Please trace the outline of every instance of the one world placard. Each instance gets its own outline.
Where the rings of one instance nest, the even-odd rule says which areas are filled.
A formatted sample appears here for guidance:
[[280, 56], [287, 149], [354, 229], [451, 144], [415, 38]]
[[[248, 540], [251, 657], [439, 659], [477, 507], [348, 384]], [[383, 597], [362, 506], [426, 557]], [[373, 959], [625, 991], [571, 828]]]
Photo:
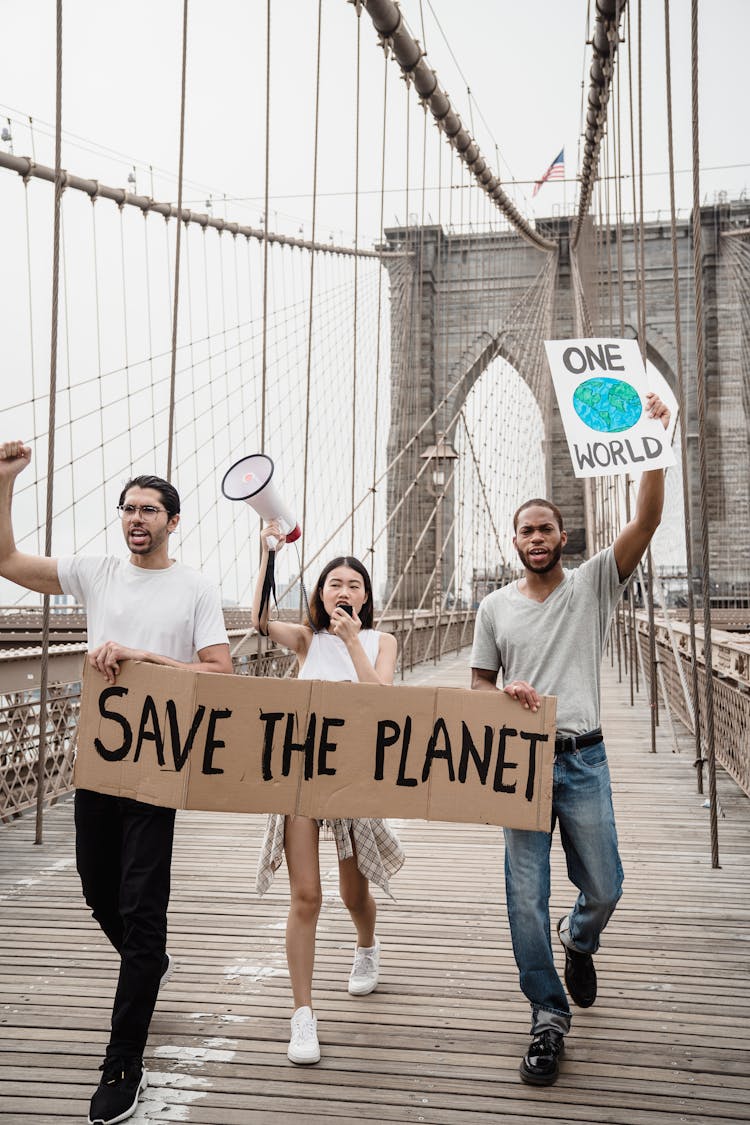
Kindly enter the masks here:
[[659, 388], [650, 387], [637, 341], [629, 339], [588, 339], [544, 341], [561, 416], [576, 477], [594, 477], [640, 472], [675, 465], [675, 459], [668, 436], [661, 421], [649, 417], [646, 404], [646, 394]]

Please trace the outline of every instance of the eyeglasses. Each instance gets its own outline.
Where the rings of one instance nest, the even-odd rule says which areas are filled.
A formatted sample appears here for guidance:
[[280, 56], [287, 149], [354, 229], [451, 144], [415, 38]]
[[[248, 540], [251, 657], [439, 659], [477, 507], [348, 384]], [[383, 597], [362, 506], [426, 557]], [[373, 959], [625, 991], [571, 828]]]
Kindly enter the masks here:
[[138, 513], [144, 520], [149, 521], [156, 518], [158, 513], [168, 511], [164, 508], [151, 505], [138, 505], [126, 504], [117, 507], [118, 514], [124, 518], [129, 518]]

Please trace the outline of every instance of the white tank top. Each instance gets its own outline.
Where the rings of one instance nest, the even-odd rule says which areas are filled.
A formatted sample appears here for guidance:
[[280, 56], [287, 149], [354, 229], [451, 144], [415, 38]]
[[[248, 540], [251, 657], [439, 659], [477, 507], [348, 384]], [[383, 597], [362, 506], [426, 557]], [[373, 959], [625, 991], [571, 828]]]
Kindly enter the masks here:
[[[297, 678], [333, 681], [349, 681], [358, 682], [357, 673], [344, 641], [332, 633], [322, 631], [313, 634], [308, 652], [303, 665]], [[380, 639], [380, 631], [371, 629], [362, 629], [359, 633], [359, 641], [374, 668], [378, 655]]]

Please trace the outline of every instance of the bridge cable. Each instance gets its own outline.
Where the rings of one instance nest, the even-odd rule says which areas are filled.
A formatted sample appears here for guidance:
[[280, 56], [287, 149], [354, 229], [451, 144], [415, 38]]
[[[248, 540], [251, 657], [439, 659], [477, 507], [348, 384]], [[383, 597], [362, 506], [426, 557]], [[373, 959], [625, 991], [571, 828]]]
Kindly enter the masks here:
[[696, 335], [696, 379], [697, 399], [700, 491], [703, 613], [704, 639], [706, 740], [707, 744], [712, 867], [719, 868], [716, 786], [711, 609], [710, 600], [710, 538], [706, 436], [706, 383], [703, 329], [702, 230], [700, 203], [699, 157], [698, 50], [698, 0], [691, 1], [691, 92], [692, 114], [693, 196], [693, 243]]
[[120, 251], [122, 302], [123, 334], [125, 389], [127, 405], [128, 443], [130, 466], [134, 464], [133, 447], [133, 433], [131, 379], [131, 372], [129, 358], [128, 324], [126, 265], [123, 208], [122, 204], [118, 209], [119, 213]]
[[[357, 438], [357, 380], [358, 334], [359, 259], [355, 254], [354, 263], [353, 292], [353, 339], [352, 362], [352, 399], [351, 440], [352, 444], [351, 459], [351, 519], [350, 554], [355, 556], [355, 522], [354, 507], [356, 500], [356, 460]], [[354, 247], [356, 252], [359, 244], [359, 189], [360, 155], [361, 41], [361, 4], [358, 0], [355, 6], [357, 20], [356, 25], [356, 56], [355, 109], [354, 180], [355, 184], [354, 205]]]
[[[162, 215], [165, 219], [178, 218], [186, 225], [195, 225], [220, 231], [228, 230], [233, 234], [240, 234], [255, 241], [315, 250], [329, 255], [349, 257], [355, 254], [354, 249], [348, 246], [317, 242], [313, 247], [309, 241], [298, 237], [265, 230], [185, 208], [179, 209], [174, 203], [161, 201], [102, 184], [95, 180], [87, 179], [65, 171], [66, 188], [82, 192], [92, 198], [100, 197], [113, 201], [118, 205], [133, 206], [144, 214], [154, 213]], [[28, 157], [21, 157], [0, 150], [0, 167], [16, 172], [23, 179], [32, 178], [55, 184], [55, 168], [36, 163]], [[360, 248], [356, 254], [362, 258], [380, 258], [388, 252]], [[170, 300], [172, 290], [170, 277]]]
[[[267, 0], [266, 11], [266, 75], [265, 98], [265, 155], [264, 180], [263, 249], [262, 328], [261, 357], [261, 375], [260, 442], [261, 452], [265, 451], [267, 400], [268, 272], [269, 243], [268, 239], [269, 221], [270, 134], [271, 70], [271, 0]], [[262, 548], [259, 542], [259, 558], [262, 558]]]
[[[56, 1], [56, 119], [55, 142], [55, 182], [53, 224], [53, 250], [50, 351], [49, 407], [45, 536], [45, 556], [52, 558], [53, 498], [55, 467], [55, 432], [56, 414], [60, 252], [61, 205], [64, 182], [61, 164], [62, 106], [62, 0]], [[47, 740], [50, 625], [50, 595], [46, 592], [43, 597], [42, 640], [39, 711], [39, 740], [37, 762], [37, 792], [34, 845], [43, 844], [43, 825]]]
[[[636, 208], [635, 146], [634, 133], [631, 36], [630, 12], [628, 8], [627, 18], [628, 68], [628, 97], [630, 144], [631, 176], [633, 219], [635, 224]], [[633, 584], [631, 580], [629, 603], [631, 662], [631, 683], [630, 688], [631, 706], [634, 706], [633, 687], [638, 694], [640, 690], [639, 675], [641, 656], [635, 613], [635, 599], [632, 594]], [[630, 474], [625, 475], [625, 518], [628, 523], [631, 518], [631, 493], [632, 479]], [[633, 224], [633, 265], [636, 294], [640, 293], [639, 282], [639, 261], [636, 249], [636, 230]]]
[[[101, 297], [100, 292], [100, 276], [97, 227], [96, 196], [91, 202], [94, 295], [95, 313], [94, 321], [95, 325], [97, 372], [95, 379], [97, 396], [97, 405], [96, 412], [101, 419], [104, 414], [104, 396], [102, 362]], [[99, 442], [98, 446], [101, 478], [102, 483], [107, 479], [106, 468], [106, 453], [102, 430], [100, 425]], [[108, 525], [107, 514], [106, 493], [100, 483], [98, 500], [101, 502], [103, 527]], [[93, 486], [91, 492], [96, 492]]]
[[[226, 267], [224, 251], [225, 240], [219, 235], [219, 257], [220, 291], [222, 318], [222, 354], [226, 356], [231, 346], [228, 341], [227, 306], [226, 281], [225, 277]], [[225, 431], [226, 437], [225, 448], [231, 433], [230, 387], [229, 374], [226, 362], [222, 364], [224, 377], [224, 405], [226, 413]], [[233, 553], [230, 558], [230, 567], [233, 563], [236, 581], [237, 565], [240, 558], [240, 545], [238, 541], [239, 523], [237, 519], [231, 520], [233, 547]], [[236, 265], [236, 236], [233, 236], [233, 256]], [[240, 378], [240, 394], [244, 380]]]
[[697, 657], [695, 601], [693, 587], [694, 564], [693, 559], [692, 519], [689, 488], [687, 435], [688, 427], [682, 345], [682, 330], [676, 220], [672, 104], [670, 24], [669, 0], [664, 0], [665, 28], [665, 63], [670, 203], [670, 220], [677, 377], [677, 393], [679, 409], [680, 442], [682, 465], [682, 490], [686, 559], [686, 567], [688, 576], [687, 593], [690, 639], [691, 678], [696, 777], [698, 794], [703, 792], [703, 756], [701, 734], [701, 707]]
[[[374, 397], [375, 405], [373, 427], [374, 438], [373, 445], [371, 498], [372, 497], [369, 557], [369, 565], [371, 580], [374, 586], [374, 569], [375, 559], [374, 548], [376, 505], [376, 485], [379, 444], [378, 439], [382, 336], [382, 303], [384, 267], [380, 265], [378, 272], [377, 309], [377, 332], [375, 366], [375, 388]], [[388, 57], [384, 54], [383, 107], [381, 161], [380, 205], [379, 222], [379, 240], [382, 245], [384, 238], [385, 169], [386, 161], [388, 70]]]
[[[638, 138], [639, 216], [639, 248], [641, 285], [639, 292], [640, 345], [645, 368], [647, 361], [645, 265], [643, 143], [643, 95], [642, 22], [643, 0], [639, 0], [637, 16], [638, 108]], [[649, 678], [651, 721], [651, 752], [656, 754], [656, 728], [659, 722], [658, 673], [655, 630], [654, 595], [654, 568], [652, 548], [650, 542], [646, 554], [647, 578], [647, 605], [649, 625]]]
[[[172, 344], [169, 407], [166, 480], [171, 480], [173, 456], [174, 432], [176, 363], [179, 301], [181, 234], [182, 222], [178, 219], [176, 231], [172, 328]], [[181, 86], [177, 201], [178, 214], [182, 211], [185, 121], [188, 14], [188, 0], [183, 0], [182, 68], [181, 73]]]
[[[70, 347], [68, 285], [67, 255], [64, 212], [61, 211], [60, 224], [60, 252], [62, 295], [62, 311], [64, 327], [65, 357], [65, 367], [67, 378], [67, 384], [65, 388], [68, 417], [72, 418], [74, 414], [72, 391], [69, 374], [71, 369], [70, 356]], [[78, 549], [77, 506], [77, 499], [74, 486], [74, 469], [75, 459], [71, 451], [71, 455], [68, 461], [63, 465], [57, 464], [57, 472], [58, 482], [61, 478], [61, 469], [70, 469], [71, 501], [71, 519], [73, 539], [73, 554], [77, 553]]]
[[[185, 279], [187, 294], [186, 306], [188, 335], [187, 351], [189, 358], [185, 369], [190, 375], [190, 387], [184, 389], [185, 398], [190, 401], [190, 415], [192, 419], [192, 451], [199, 449], [198, 422], [202, 412], [198, 408], [198, 396], [196, 384], [195, 337], [193, 321], [193, 281], [191, 240], [186, 231], [185, 248]], [[183, 549], [193, 532], [197, 537], [199, 558], [203, 567], [205, 562], [204, 547], [204, 520], [199, 518], [194, 523], [190, 531], [186, 533], [181, 529], [181, 538]], [[206, 335], [209, 341], [206, 350], [210, 354], [210, 327], [207, 323]], [[187, 468], [185, 461], [181, 459], [181, 468], [183, 475]]]
[[469, 449], [474, 466], [476, 477], [482, 496], [487, 513], [489, 525], [494, 539], [494, 544], [499, 554], [503, 567], [507, 564], [500, 537], [495, 523], [479, 461], [476, 454], [470, 431], [463, 408], [460, 414], [460, 420], [464, 428]]
[[571, 249], [575, 250], [583, 233], [584, 221], [588, 213], [593, 189], [598, 173], [599, 150], [607, 117], [607, 110], [614, 64], [614, 57], [619, 41], [619, 23], [621, 12], [628, 0], [597, 0], [597, 13], [594, 31], [592, 35], [592, 57], [583, 163], [581, 167], [581, 183], [577, 214], [574, 219], [571, 236]]
[[[423, 597], [424, 599], [432, 588], [434, 607], [433, 627], [430, 644], [435, 643], [441, 620], [443, 572], [442, 567], [443, 547], [440, 541], [440, 533], [442, 521], [442, 500], [435, 497], [435, 547], [432, 572], [426, 576]], [[418, 259], [419, 263], [417, 308], [420, 321], [423, 307], [424, 275], [424, 257], [426, 206], [425, 188], [426, 183], [427, 131], [427, 107], [423, 105], [420, 222]], [[418, 369], [423, 370], [423, 335], [419, 321], [417, 325]], [[433, 402], [435, 390], [435, 367], [430, 356], [431, 388]], [[415, 387], [415, 400], [420, 401]]]
[[[28, 322], [29, 334], [29, 354], [32, 392], [32, 418], [36, 424], [36, 406], [38, 397], [37, 393], [34, 336], [32, 268], [29, 199], [29, 178], [24, 176], [24, 196], [26, 247], [27, 279], [29, 318]], [[41, 528], [42, 524], [38, 480], [34, 487], [34, 501], [36, 516], [36, 548], [37, 554], [41, 554]]]
[[[623, 337], [625, 326], [624, 299], [624, 290], [622, 194], [622, 107], [621, 66], [618, 66], [615, 75], [616, 91], [614, 111], [615, 131], [614, 135], [615, 207], [616, 258], [618, 282], [618, 312], [619, 334]], [[625, 668], [628, 679], [631, 706], [634, 706], [633, 661], [634, 654], [632, 641], [634, 633], [632, 628], [633, 600], [631, 592], [626, 606], [623, 599], [619, 599], [617, 612], [618, 630], [618, 643], [622, 643]], [[618, 504], [628, 486], [627, 478], [618, 484]], [[622, 513], [620, 508], [620, 521], [622, 524]]]
[[442, 89], [436, 75], [427, 62], [425, 53], [406, 27], [401, 11], [392, 0], [364, 0], [366, 8], [380, 37], [381, 45], [391, 49], [405, 75], [410, 76], [421, 99], [429, 108], [439, 127], [445, 134], [479, 185], [490, 197], [522, 237], [539, 249], [550, 251], [556, 248], [556, 243], [545, 238], [532, 228], [505, 193], [498, 178], [493, 175], [476, 142], [462, 124], [447, 95]]
[[156, 399], [154, 393], [154, 332], [153, 319], [151, 313], [151, 266], [150, 253], [148, 253], [148, 212], [143, 212], [143, 250], [146, 291], [146, 339], [148, 343], [148, 388], [151, 394], [151, 426], [151, 448], [156, 450]]
[[[635, 101], [633, 87], [633, 41], [631, 23], [631, 9], [628, 5], [627, 14], [629, 117], [630, 149], [632, 177], [632, 227], [634, 272], [636, 296], [637, 336], [642, 357], [645, 367], [647, 356], [645, 298], [643, 224], [642, 111], [640, 64], [640, 52], [638, 56], [639, 72], [637, 78], [639, 99], [638, 104], [639, 142], [636, 148], [635, 127]], [[653, 633], [653, 598], [649, 545], [647, 571], [649, 580], [642, 592], [646, 595], [649, 620], [649, 688], [651, 731], [651, 753], [656, 751], [656, 730], [655, 674], [654, 670], [655, 650], [652, 646]], [[637, 626], [633, 612], [633, 641], [636, 645], [638, 661], [643, 663]], [[626, 516], [630, 521], [630, 481], [628, 478]], [[638, 41], [640, 45], [641, 7], [639, 2], [638, 17]], [[638, 667], [636, 662], [636, 692], [639, 688], [637, 675]]]
[[[315, 252], [310, 253], [308, 324], [307, 341], [303, 475], [302, 527], [306, 529], [308, 497], [309, 434], [311, 394], [312, 338], [314, 310]], [[314, 122], [313, 154], [312, 213], [311, 240], [315, 241], [317, 226], [317, 188], [319, 145], [320, 76], [322, 26], [322, 0], [318, 0], [316, 56], [316, 76]], [[300, 556], [300, 584], [301, 588], [306, 566], [306, 536], [303, 534]], [[269, 1], [269, 19], [270, 21], [270, 0]]]

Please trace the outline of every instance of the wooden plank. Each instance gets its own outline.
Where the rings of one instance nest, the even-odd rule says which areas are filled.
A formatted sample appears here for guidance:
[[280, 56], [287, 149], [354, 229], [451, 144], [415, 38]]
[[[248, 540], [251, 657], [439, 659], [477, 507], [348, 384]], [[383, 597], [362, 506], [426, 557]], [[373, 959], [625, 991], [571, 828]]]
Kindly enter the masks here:
[[[337, 896], [337, 867], [332, 842], [321, 843], [324, 902], [319, 928], [314, 994], [324, 1058], [316, 1068], [294, 1068], [285, 1058], [291, 1000], [282, 943], [289, 891], [284, 867], [263, 901], [252, 890], [264, 818], [188, 813], [179, 816], [170, 917], [170, 948], [179, 964], [157, 1007], [147, 1054], [151, 1083], [134, 1120], [185, 1121], [206, 1125], [316, 1121], [432, 1122], [436, 1125], [526, 1125], [547, 1120], [618, 1125], [722, 1125], [746, 1120], [750, 1083], [747, 1064], [750, 951], [747, 947], [750, 806], [728, 778], [720, 776], [722, 869], [711, 871], [707, 813], [694, 789], [690, 739], [679, 737], [684, 752], [675, 754], [667, 731], [660, 733], [657, 755], [650, 755], [648, 705], [642, 697], [631, 712], [628, 687], [604, 664], [604, 717], [626, 879], [625, 892], [596, 956], [601, 992], [594, 1008], [576, 1012], [559, 1083], [548, 1090], [527, 1089], [518, 1079], [517, 1064], [527, 1042], [528, 1008], [518, 989], [504, 905], [502, 833], [491, 827], [398, 822], [408, 861], [393, 883], [396, 902], [377, 894], [383, 957], [382, 984], [372, 996], [352, 999], [345, 990], [353, 943], [351, 923]], [[0, 1096], [3, 1121], [57, 1122], [84, 1118], [105, 1039], [118, 965], [81, 899], [72, 850], [72, 804], [65, 800], [47, 813], [45, 846], [34, 848], [31, 816], [0, 828]], [[412, 682], [467, 684], [467, 654], [417, 671]], [[553, 847], [552, 920], [567, 910], [573, 897], [558, 842]]]

